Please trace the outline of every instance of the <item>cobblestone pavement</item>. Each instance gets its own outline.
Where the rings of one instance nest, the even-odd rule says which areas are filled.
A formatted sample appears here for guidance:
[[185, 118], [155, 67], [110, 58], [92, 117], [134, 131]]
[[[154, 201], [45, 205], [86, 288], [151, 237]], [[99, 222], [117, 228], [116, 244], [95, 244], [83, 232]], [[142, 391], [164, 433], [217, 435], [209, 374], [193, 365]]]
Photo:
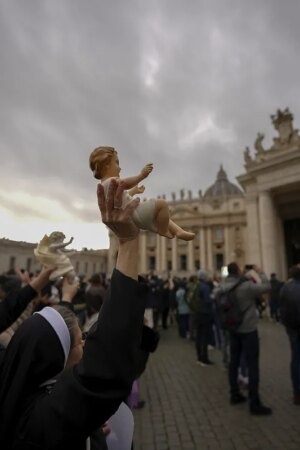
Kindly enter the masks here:
[[210, 353], [211, 359], [217, 364], [213, 366], [201, 367], [196, 364], [194, 345], [191, 341], [178, 338], [175, 326], [161, 332], [161, 340], [157, 351], [151, 356], [146, 369], [140, 380], [140, 398], [146, 400], [145, 408], [134, 411], [135, 421], [134, 450], [256, 450], [289, 450], [300, 449], [300, 406], [293, 405], [289, 371], [290, 352], [287, 337], [281, 325], [263, 321], [259, 326], [261, 348], [260, 369], [260, 391], [263, 402], [273, 408], [273, 415], [268, 417], [254, 417], [249, 414], [246, 404], [230, 406], [228, 392], [227, 372], [222, 368], [220, 351], [214, 350]]

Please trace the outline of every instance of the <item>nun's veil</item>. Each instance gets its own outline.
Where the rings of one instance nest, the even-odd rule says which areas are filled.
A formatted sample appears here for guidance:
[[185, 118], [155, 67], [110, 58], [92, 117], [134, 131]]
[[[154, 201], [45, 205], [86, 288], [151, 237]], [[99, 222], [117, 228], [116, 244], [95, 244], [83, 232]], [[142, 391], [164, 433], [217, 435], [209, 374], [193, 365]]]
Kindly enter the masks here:
[[47, 307], [36, 313], [24, 322], [16, 332], [6, 350], [0, 366], [0, 442], [10, 442], [13, 438], [13, 434], [18, 422], [18, 418], [29, 399], [33, 398], [40, 385], [59, 374], [64, 368], [70, 349], [70, 335], [66, 324], [59, 312], [52, 308]]

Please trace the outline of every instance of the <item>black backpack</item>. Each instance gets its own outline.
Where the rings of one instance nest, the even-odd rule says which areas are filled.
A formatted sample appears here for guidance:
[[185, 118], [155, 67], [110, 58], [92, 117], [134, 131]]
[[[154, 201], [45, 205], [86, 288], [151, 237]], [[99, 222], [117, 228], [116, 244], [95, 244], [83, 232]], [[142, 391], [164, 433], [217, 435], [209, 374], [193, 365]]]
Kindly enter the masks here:
[[201, 311], [202, 307], [203, 300], [200, 296], [199, 293], [199, 289], [200, 283], [198, 282], [194, 282], [196, 283], [190, 284], [188, 286], [186, 298], [186, 301], [192, 313], [198, 313]]
[[244, 311], [241, 310], [239, 303], [236, 296], [236, 290], [239, 285], [249, 280], [245, 278], [241, 278], [234, 286], [227, 291], [220, 291], [216, 298], [217, 310], [220, 322], [221, 328], [231, 332], [235, 332], [242, 324], [245, 312], [249, 309], [249, 307]]

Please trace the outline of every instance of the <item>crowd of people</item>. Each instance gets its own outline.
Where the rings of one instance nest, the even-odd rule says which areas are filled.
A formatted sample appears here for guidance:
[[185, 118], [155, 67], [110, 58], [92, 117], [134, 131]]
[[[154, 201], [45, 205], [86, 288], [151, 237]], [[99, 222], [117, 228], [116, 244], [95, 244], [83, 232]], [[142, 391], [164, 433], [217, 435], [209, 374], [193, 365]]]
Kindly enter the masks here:
[[[120, 209], [124, 187], [115, 180], [110, 186], [106, 198], [101, 184], [98, 189], [98, 202], [103, 222], [114, 232], [119, 240], [119, 251], [115, 269], [110, 280], [103, 274], [95, 274], [88, 280], [80, 276], [71, 280], [67, 276], [51, 282], [49, 278], [55, 267], [45, 267], [37, 274], [28, 274], [23, 270], [11, 271], [0, 277], [0, 447], [8, 450], [53, 449], [67, 448], [100, 450], [114, 448], [128, 450], [134, 447], [132, 409], [145, 406], [145, 402], [139, 398], [138, 382], [146, 367], [149, 356], [158, 348], [160, 328], [166, 331], [170, 325], [177, 326], [180, 339], [189, 339], [195, 347], [196, 363], [203, 367], [214, 365], [209, 350], [214, 347], [222, 352], [223, 367], [228, 372], [229, 388], [229, 400], [232, 405], [248, 402], [250, 414], [259, 416], [272, 414], [272, 409], [264, 404], [259, 393], [259, 347], [258, 324], [261, 317], [269, 310], [269, 319], [285, 325], [291, 348], [291, 379], [295, 405], [300, 405], [300, 267], [295, 266], [290, 269], [290, 277], [284, 284], [272, 273], [269, 279], [258, 266], [246, 266], [242, 271], [234, 261], [228, 265], [228, 277], [212, 279], [207, 271], [202, 269], [188, 279], [170, 278], [164, 279], [153, 273], [138, 274], [138, 230], [131, 217], [140, 200], [133, 200], [124, 209]], [[228, 316], [234, 313], [237, 321], [228, 325]], [[224, 321], [224, 311], [227, 315], [227, 322]]]
[[[242, 271], [236, 263], [232, 262], [227, 266], [228, 273], [227, 277], [212, 278], [208, 271], [202, 269], [189, 278], [164, 280], [152, 274], [147, 278], [150, 292], [147, 315], [155, 328], [160, 321], [164, 330], [175, 320], [178, 327], [178, 336], [189, 339], [195, 344], [196, 363], [203, 367], [215, 364], [210, 357], [210, 349], [218, 349], [222, 354], [223, 368], [228, 372], [230, 403], [234, 405], [248, 401], [250, 414], [260, 416], [272, 414], [272, 409], [262, 402], [259, 392], [259, 341], [258, 326], [260, 318], [266, 318], [275, 323], [282, 323], [285, 327], [290, 344], [291, 352], [290, 370], [294, 405], [300, 405], [300, 265], [290, 267], [289, 276], [286, 282], [280, 281], [274, 272], [269, 277], [256, 265], [246, 265]], [[224, 323], [222, 302], [234, 292], [233, 310], [236, 304], [239, 309], [240, 321], [235, 328]], [[247, 396], [242, 392], [247, 389]]]

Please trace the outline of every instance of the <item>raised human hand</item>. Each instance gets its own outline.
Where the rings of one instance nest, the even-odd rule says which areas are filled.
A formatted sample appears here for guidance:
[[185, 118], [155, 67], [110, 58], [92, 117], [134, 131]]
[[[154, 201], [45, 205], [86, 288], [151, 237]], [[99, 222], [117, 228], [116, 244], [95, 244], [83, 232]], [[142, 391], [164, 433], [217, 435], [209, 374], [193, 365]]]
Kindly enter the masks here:
[[124, 209], [122, 209], [122, 201], [124, 189], [124, 185], [121, 180], [111, 179], [106, 198], [105, 196], [103, 186], [99, 183], [97, 190], [98, 205], [101, 213], [102, 221], [107, 227], [111, 229], [118, 238], [121, 243], [135, 239], [139, 233], [139, 229], [135, 224], [132, 217], [134, 211], [139, 204], [140, 200], [141, 199], [137, 198], [128, 203]]
[[79, 288], [79, 281], [77, 277], [75, 277], [71, 280], [69, 279], [68, 274], [64, 276], [62, 287], [62, 300], [66, 301], [71, 303], [73, 299]]
[[141, 171], [141, 175], [143, 176], [143, 178], [149, 177], [147, 176], [152, 172], [153, 168], [153, 163], [149, 163], [145, 165]]

